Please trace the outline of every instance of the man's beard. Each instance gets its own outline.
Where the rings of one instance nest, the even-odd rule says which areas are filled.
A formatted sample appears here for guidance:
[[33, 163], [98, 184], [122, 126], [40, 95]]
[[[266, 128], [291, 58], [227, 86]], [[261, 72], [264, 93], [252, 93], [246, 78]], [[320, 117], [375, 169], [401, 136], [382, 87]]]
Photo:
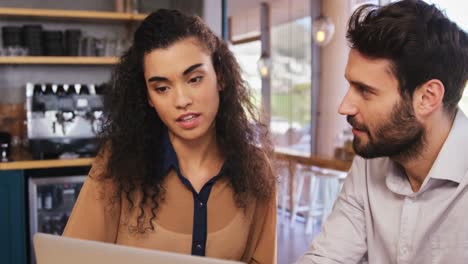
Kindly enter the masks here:
[[423, 126], [417, 119], [414, 114], [411, 104], [402, 99], [396, 104], [391, 113], [389, 119], [378, 125], [375, 129], [374, 137], [365, 125], [357, 123], [353, 116], [347, 116], [347, 121], [356, 129], [366, 132], [368, 137], [367, 144], [362, 142], [360, 138], [355, 135], [353, 142], [354, 151], [359, 155], [365, 158], [374, 158], [387, 156], [397, 158], [401, 160], [408, 160], [416, 157], [421, 152], [424, 147], [424, 139], [425, 131]]

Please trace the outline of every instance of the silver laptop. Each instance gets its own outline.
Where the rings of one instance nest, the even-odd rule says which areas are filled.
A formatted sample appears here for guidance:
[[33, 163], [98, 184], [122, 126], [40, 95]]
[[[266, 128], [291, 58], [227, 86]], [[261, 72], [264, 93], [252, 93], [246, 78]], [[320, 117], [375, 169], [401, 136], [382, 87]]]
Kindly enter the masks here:
[[231, 261], [202, 257], [152, 250], [138, 248], [118, 245], [100, 242], [77, 239], [52, 235], [38, 233], [34, 235], [34, 247], [36, 256], [37, 264], [96, 264], [108, 263], [117, 264], [154, 264], [158, 263], [171, 264], [193, 263], [194, 264], [237, 264], [242, 262]]

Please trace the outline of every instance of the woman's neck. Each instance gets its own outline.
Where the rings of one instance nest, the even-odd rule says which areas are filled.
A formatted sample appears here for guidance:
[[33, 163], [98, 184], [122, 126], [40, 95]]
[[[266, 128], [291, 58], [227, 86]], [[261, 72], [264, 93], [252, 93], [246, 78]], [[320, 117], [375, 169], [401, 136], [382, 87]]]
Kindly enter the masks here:
[[184, 176], [191, 181], [192, 184], [197, 191], [210, 179], [217, 174], [220, 170], [224, 161], [216, 137], [216, 133], [215, 129], [211, 129], [211, 131], [200, 138], [196, 140], [185, 140], [178, 137], [172, 133], [169, 133], [169, 138], [176, 153], [181, 171]]

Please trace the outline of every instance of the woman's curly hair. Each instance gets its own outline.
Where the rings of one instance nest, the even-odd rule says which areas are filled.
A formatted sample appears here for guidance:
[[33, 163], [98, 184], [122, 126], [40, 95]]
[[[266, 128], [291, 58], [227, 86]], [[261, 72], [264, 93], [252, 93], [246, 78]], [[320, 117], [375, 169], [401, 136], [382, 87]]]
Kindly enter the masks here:
[[[229, 165], [228, 178], [234, 191], [236, 204], [240, 208], [245, 208], [250, 198], [269, 200], [274, 193], [275, 180], [268, 157], [271, 152], [271, 147], [266, 126], [261, 123], [255, 108], [252, 103], [248, 88], [241, 76], [241, 70], [235, 58], [225, 43], [217, 37], [199, 17], [185, 14], [174, 10], [161, 9], [151, 14], [143, 21], [134, 34], [133, 44], [123, 55], [113, 74], [110, 86], [104, 96], [105, 119], [101, 139], [108, 152], [105, 172], [102, 177], [113, 180], [117, 188], [115, 198], [125, 197], [129, 202], [130, 210], [138, 210], [136, 225], [131, 229], [143, 234], [147, 229], [154, 230], [152, 220], [156, 217], [158, 206], [164, 199], [163, 183], [165, 176], [160, 163], [163, 154], [161, 146], [162, 133], [167, 129], [155, 111], [148, 103], [148, 95], [144, 77], [143, 60], [144, 56], [155, 49], [164, 49], [185, 38], [194, 37], [211, 56], [218, 83], [221, 87], [219, 109], [215, 120], [217, 140], [223, 155]], [[135, 199], [135, 193], [141, 193], [141, 199]]]

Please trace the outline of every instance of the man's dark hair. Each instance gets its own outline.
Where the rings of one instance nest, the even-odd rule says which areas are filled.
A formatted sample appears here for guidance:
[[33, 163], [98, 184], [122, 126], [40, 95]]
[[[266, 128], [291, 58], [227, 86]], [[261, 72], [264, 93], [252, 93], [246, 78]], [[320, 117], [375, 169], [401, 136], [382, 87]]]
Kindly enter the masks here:
[[389, 59], [392, 63], [392, 71], [398, 80], [400, 95], [412, 97], [414, 91], [422, 84], [432, 79], [438, 79], [444, 84], [445, 92], [443, 100], [444, 108], [450, 113], [454, 112], [463, 93], [463, 89], [468, 78], [468, 34], [450, 20], [436, 7], [428, 4], [421, 0], [404, 0], [381, 7], [373, 5], [363, 5], [354, 12], [349, 21], [347, 35], [351, 48], [370, 58], [380, 58]]

